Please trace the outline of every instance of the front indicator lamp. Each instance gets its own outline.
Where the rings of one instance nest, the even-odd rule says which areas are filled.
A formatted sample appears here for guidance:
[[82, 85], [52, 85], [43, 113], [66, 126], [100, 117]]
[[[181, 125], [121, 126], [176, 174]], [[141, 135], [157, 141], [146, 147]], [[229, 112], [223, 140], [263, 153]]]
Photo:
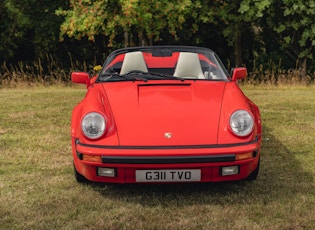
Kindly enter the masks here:
[[253, 152], [247, 152], [249, 153], [236, 154], [235, 159], [235, 160], [239, 161], [237, 160], [243, 160], [250, 159], [254, 157]]
[[102, 163], [102, 161], [101, 156], [89, 155], [83, 154], [83, 156], [82, 160], [88, 161], [91, 162], [95, 162]]

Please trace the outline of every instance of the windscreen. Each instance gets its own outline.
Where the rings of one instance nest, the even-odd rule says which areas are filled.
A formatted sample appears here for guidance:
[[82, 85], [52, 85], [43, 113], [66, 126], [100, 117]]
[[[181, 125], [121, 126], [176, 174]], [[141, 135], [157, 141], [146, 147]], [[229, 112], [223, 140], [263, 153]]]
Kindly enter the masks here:
[[161, 74], [171, 76], [175, 78], [201, 80], [227, 80], [229, 76], [226, 70], [215, 53], [209, 49], [192, 47], [142, 47], [140, 48], [128, 48], [119, 50], [111, 54], [106, 61], [101, 72], [101, 75], [107, 74], [125, 75], [129, 73], [136, 72], [144, 74], [145, 73], [149, 74], [150, 73]]

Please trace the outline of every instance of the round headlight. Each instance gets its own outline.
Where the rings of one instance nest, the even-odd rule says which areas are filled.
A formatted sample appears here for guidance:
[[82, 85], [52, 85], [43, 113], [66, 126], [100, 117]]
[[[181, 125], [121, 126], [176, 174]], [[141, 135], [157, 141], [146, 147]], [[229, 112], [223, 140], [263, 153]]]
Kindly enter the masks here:
[[106, 122], [104, 117], [101, 114], [94, 112], [90, 113], [88, 113], [83, 119], [81, 124], [82, 130], [85, 136], [91, 139], [96, 139], [100, 137], [104, 134], [106, 126]]
[[251, 114], [245, 110], [238, 110], [234, 112], [230, 118], [230, 126], [234, 134], [235, 134], [238, 136], [245, 136], [249, 135], [252, 131], [254, 126], [254, 121]]

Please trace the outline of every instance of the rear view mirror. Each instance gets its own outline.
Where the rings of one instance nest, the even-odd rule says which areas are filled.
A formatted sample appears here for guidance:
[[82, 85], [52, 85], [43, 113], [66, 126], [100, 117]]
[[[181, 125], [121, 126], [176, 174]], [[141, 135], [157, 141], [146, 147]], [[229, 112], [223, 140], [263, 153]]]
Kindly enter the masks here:
[[232, 71], [232, 81], [237, 81], [237, 80], [246, 78], [248, 73], [246, 68], [242, 67], [236, 67], [238, 68], [234, 68]]

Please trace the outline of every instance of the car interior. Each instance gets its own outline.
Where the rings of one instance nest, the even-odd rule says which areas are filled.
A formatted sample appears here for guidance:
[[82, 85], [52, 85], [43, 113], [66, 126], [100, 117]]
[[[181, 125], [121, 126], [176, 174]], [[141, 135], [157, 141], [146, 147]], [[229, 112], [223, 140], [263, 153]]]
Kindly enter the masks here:
[[198, 79], [213, 79], [215, 80], [220, 79], [216, 73], [216, 65], [210, 61], [205, 58], [206, 57], [201, 58], [200, 54], [196, 53], [188, 52], [175, 52], [168, 56], [155, 56], [155, 54], [138, 51], [133, 52], [129, 52], [124, 54], [119, 54], [105, 70], [106, 73], [111, 72], [122, 74], [125, 74], [131, 71], [149, 72], [153, 72], [165, 74], [181, 78]]

